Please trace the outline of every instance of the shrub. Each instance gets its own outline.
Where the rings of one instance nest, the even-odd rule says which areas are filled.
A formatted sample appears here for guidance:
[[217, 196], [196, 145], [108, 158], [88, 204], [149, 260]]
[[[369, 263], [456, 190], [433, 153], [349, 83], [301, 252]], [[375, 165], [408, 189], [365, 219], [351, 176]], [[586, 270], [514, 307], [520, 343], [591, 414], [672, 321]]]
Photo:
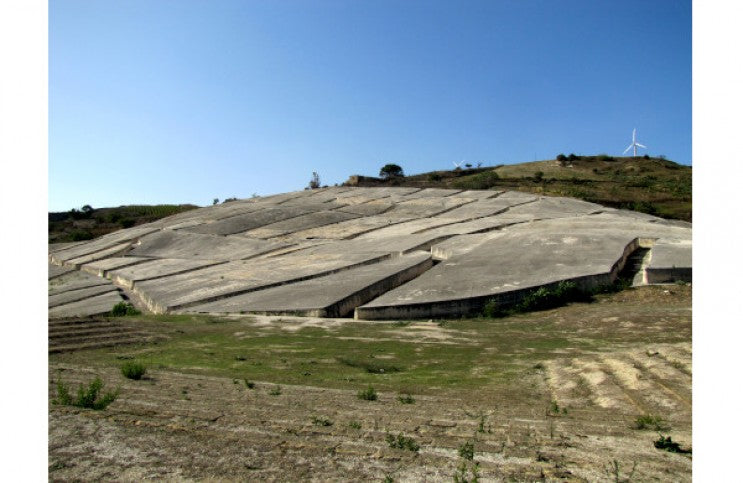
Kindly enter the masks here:
[[659, 434], [659, 439], [654, 442], [655, 448], [675, 453], [691, 453], [691, 449], [687, 450], [681, 448], [677, 442], [673, 442], [671, 436], [665, 437]]
[[255, 387], [255, 383], [251, 381], [247, 380], [249, 379], [244, 379], [245, 386], [249, 389], [253, 389]]
[[395, 164], [387, 164], [380, 169], [379, 176], [386, 179], [391, 178], [400, 177], [404, 176], [403, 169], [399, 165]]
[[361, 429], [361, 423], [355, 420], [349, 422], [349, 427], [350, 427], [357, 430]]
[[596, 156], [596, 159], [599, 161], [613, 161], [616, 159], [615, 158], [606, 154], [600, 154]]
[[61, 380], [57, 382], [57, 398], [52, 401], [54, 404], [74, 406], [89, 409], [100, 410], [104, 409], [114, 401], [118, 396], [118, 390], [101, 394], [102, 389], [104, 384], [100, 378], [97, 377], [88, 385], [87, 390], [81, 382], [78, 389], [76, 398], [73, 398], [67, 385]]
[[134, 226], [135, 222], [133, 219], [128, 218], [124, 218], [119, 220], [119, 223], [122, 228], [129, 228], [133, 226]]
[[661, 431], [670, 429], [666, 422], [660, 417], [651, 415], [643, 415], [638, 417], [635, 421], [634, 428], [639, 430], [650, 429], [657, 431]]
[[72, 241], [82, 241], [94, 239], [94, 235], [90, 231], [84, 230], [75, 230], [70, 233], [69, 238]]
[[428, 180], [431, 181], [436, 182], [441, 180], [442, 178], [440, 174], [438, 173], [430, 173], [428, 176]]
[[540, 170], [541, 171], [536, 171], [534, 174], [534, 178], [536, 182], [542, 181], [544, 174], [544, 172]]
[[281, 386], [277, 385], [270, 391], [269, 390], [269, 395], [276, 396], [281, 395], [282, 391], [281, 390]]
[[328, 427], [333, 425], [332, 421], [326, 418], [317, 417], [313, 416], [312, 419], [313, 424], [319, 426]]
[[375, 390], [371, 385], [367, 389], [360, 391], [357, 393], [357, 397], [362, 400], [373, 401], [377, 400], [378, 396]]
[[568, 158], [563, 154], [561, 153], [556, 156], [556, 160], [562, 162], [567, 161]]
[[399, 395], [398, 397], [398, 401], [403, 404], [413, 404], [415, 403], [415, 399], [409, 394], [405, 394], [403, 395]]
[[140, 363], [130, 361], [125, 363], [121, 367], [121, 371], [124, 376], [129, 379], [135, 380], [139, 380], [143, 377], [146, 372], [146, 366]]
[[115, 317], [124, 316], [128, 316], [139, 315], [142, 313], [130, 304], [122, 301], [113, 306], [110, 315]]
[[[475, 483], [479, 482], [480, 475], [479, 472], [479, 463], [475, 462], [472, 467], [468, 469], [466, 460], [462, 462], [455, 473], [452, 480], [456, 483]], [[467, 474], [471, 472], [471, 476]]]
[[459, 456], [467, 460], [473, 460], [474, 456], [474, 444], [469, 441], [462, 445], [459, 449]]
[[416, 443], [414, 439], [405, 436], [400, 433], [396, 437], [388, 433], [385, 439], [388, 444], [390, 448], [409, 450], [409, 451], [418, 452], [421, 447]]

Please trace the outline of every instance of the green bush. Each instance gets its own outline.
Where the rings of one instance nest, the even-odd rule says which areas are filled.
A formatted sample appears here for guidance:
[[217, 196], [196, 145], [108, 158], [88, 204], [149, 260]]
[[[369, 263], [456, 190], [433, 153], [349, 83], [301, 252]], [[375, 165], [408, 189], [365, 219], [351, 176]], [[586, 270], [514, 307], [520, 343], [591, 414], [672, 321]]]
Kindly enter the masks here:
[[110, 315], [115, 317], [124, 316], [128, 316], [139, 315], [142, 313], [130, 304], [122, 301], [113, 306]]
[[473, 460], [474, 456], [474, 444], [469, 441], [462, 445], [459, 449], [459, 456], [467, 460]]
[[124, 376], [129, 379], [135, 380], [139, 380], [145, 375], [146, 371], [146, 366], [140, 363], [130, 361], [125, 363], [121, 367], [121, 371]]
[[84, 241], [93, 239], [94, 235], [90, 231], [86, 230], [73, 230], [69, 235], [69, 239], [72, 241]]
[[119, 223], [122, 228], [129, 228], [135, 225], [135, 220], [128, 218], [124, 218], [119, 220]]
[[405, 436], [400, 433], [396, 437], [388, 433], [385, 439], [388, 444], [390, 448], [401, 449], [417, 452], [419, 451], [420, 447], [414, 439]]
[[378, 396], [375, 390], [371, 385], [367, 389], [360, 391], [357, 393], [357, 397], [362, 400], [372, 401], [376, 401], [378, 398]]
[[71, 395], [68, 385], [61, 381], [57, 381], [57, 398], [52, 401], [54, 404], [74, 406], [84, 408], [98, 410], [104, 409], [114, 401], [118, 396], [118, 390], [101, 394], [103, 383], [98, 376], [88, 385], [87, 390], [81, 383], [79, 386], [76, 399]]

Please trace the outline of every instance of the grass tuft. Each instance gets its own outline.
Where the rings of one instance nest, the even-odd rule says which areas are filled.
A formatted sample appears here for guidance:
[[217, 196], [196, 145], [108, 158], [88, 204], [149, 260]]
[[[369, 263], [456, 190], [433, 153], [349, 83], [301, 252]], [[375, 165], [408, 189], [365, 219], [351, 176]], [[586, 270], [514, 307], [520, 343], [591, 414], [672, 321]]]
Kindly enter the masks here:
[[375, 390], [371, 385], [367, 389], [359, 391], [357, 394], [358, 399], [370, 401], [375, 401], [379, 398]]

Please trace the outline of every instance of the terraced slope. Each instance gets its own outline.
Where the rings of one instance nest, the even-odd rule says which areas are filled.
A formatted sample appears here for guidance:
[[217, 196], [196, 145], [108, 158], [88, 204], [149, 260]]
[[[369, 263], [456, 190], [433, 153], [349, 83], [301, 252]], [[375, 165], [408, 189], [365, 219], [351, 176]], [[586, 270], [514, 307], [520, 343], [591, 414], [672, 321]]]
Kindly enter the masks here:
[[[628, 211], [617, 210], [569, 198], [555, 198], [517, 192], [382, 187], [374, 188], [341, 187], [303, 191], [239, 201], [181, 213], [155, 222], [106, 235], [92, 241], [50, 248], [50, 277], [58, 277], [68, 268], [105, 278], [129, 292], [134, 303], [151, 312], [280, 313], [366, 318], [435, 317], [477, 313], [491, 299], [503, 305], [514, 304], [533, 290], [568, 280], [588, 289], [614, 280], [637, 249], [649, 250], [648, 261], [640, 266], [639, 284], [691, 279], [691, 224]], [[77, 299], [66, 303], [79, 313], [87, 301], [99, 308], [113, 300], [112, 292], [92, 288], [76, 293]], [[73, 315], [60, 309], [51, 315]]]

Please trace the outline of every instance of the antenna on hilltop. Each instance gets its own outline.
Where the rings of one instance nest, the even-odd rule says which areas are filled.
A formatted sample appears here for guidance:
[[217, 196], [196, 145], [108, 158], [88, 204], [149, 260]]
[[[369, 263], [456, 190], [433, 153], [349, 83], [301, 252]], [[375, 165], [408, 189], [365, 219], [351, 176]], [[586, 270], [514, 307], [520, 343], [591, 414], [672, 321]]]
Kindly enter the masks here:
[[624, 154], [631, 149], [633, 149], [633, 156], [636, 157], [637, 155], [637, 147], [641, 147], [642, 148], [647, 149], [647, 147], [637, 142], [636, 137], [636, 129], [637, 128], [633, 129], [632, 140], [632, 144], [631, 144], [627, 147], [623, 153]]

